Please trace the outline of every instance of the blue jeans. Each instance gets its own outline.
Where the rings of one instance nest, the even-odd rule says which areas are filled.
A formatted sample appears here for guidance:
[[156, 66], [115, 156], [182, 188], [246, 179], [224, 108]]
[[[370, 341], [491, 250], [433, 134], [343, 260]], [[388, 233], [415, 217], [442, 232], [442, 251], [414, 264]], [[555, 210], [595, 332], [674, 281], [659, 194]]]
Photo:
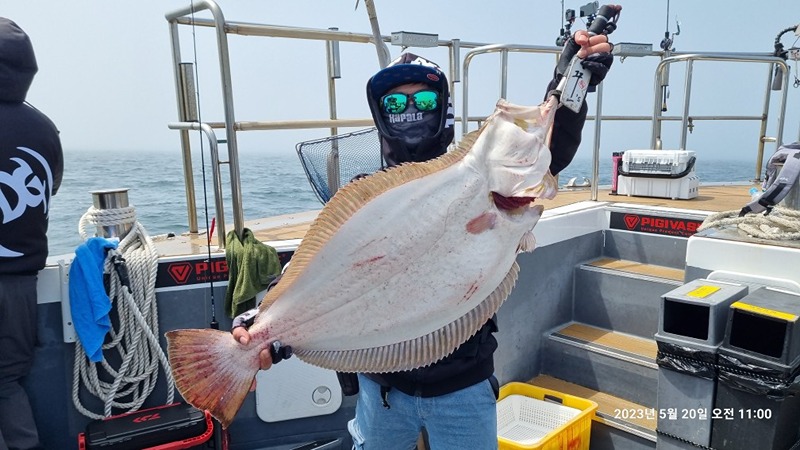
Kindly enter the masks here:
[[380, 393], [380, 385], [359, 373], [359, 396], [356, 408], [356, 417], [347, 424], [356, 450], [413, 450], [423, 426], [427, 431], [430, 447], [434, 450], [497, 450], [496, 400], [491, 385], [488, 380], [446, 395], [425, 398], [406, 395], [394, 388], [388, 392], [389, 409], [384, 408]]

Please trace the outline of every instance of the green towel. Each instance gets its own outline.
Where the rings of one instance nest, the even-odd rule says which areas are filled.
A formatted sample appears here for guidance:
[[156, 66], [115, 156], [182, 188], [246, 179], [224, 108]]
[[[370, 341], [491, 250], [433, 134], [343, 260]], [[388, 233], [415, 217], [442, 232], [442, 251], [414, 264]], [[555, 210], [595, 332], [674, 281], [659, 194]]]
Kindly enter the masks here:
[[264, 244], [256, 239], [251, 230], [244, 228], [243, 237], [241, 241], [233, 230], [226, 235], [226, 257], [229, 273], [229, 283], [226, 290], [225, 311], [232, 318], [256, 306], [255, 295], [268, 287], [269, 283], [281, 272], [281, 266], [277, 252], [273, 247]]

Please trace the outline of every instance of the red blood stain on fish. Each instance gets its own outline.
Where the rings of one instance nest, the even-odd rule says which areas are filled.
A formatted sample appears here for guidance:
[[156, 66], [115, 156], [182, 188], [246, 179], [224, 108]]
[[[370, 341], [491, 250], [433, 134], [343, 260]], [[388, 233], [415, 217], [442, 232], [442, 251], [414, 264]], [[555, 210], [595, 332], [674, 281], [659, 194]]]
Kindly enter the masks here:
[[473, 283], [472, 283], [463, 297], [464, 301], [468, 301], [477, 290], [478, 290], [479, 286], [477, 282]]
[[467, 231], [472, 234], [478, 234], [483, 232], [489, 229], [493, 229], [496, 223], [496, 218], [497, 218], [495, 213], [484, 212], [480, 215], [472, 219], [467, 223], [466, 228]]
[[386, 256], [384, 255], [380, 255], [382, 256], [376, 256], [369, 258], [365, 260], [359, 261], [353, 264], [353, 267], [356, 268], [361, 267], [365, 265], [373, 263], [380, 260]]

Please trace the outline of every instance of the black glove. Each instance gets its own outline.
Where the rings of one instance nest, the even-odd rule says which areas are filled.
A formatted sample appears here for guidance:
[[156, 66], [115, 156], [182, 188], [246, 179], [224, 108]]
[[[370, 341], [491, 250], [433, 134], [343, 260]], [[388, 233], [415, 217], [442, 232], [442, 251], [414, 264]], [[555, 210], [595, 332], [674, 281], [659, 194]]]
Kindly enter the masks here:
[[258, 306], [245, 312], [237, 316], [233, 320], [231, 330], [232, 330], [238, 327], [245, 327], [246, 329], [253, 325], [255, 318], [259, 311]]
[[581, 62], [582, 66], [592, 74], [589, 84], [591, 86], [595, 86], [603, 80], [611, 67], [614, 59], [612, 53], [594, 53], [589, 55]]
[[272, 359], [273, 365], [285, 359], [289, 359], [293, 354], [293, 350], [291, 346], [284, 346], [278, 341], [274, 341], [270, 347], [270, 352]]
[[557, 81], [563, 76], [573, 58], [581, 48], [571, 37], [565, 44], [556, 66], [554, 76]]

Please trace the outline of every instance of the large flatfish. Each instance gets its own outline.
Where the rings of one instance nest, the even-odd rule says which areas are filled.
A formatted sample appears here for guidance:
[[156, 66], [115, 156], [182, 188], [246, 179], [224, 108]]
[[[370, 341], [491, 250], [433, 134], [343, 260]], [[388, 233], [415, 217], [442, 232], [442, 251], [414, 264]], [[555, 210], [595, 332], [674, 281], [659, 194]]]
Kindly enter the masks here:
[[227, 428], [243, 401], [259, 368], [259, 352], [276, 340], [293, 347], [295, 356], [308, 363], [342, 372], [379, 373], [415, 369], [441, 360], [474, 334], [495, 313], [512, 290], [518, 274], [517, 253], [534, 249], [533, 229], [544, 207], [531, 205], [535, 198], [553, 198], [558, 188], [548, 168], [551, 160], [548, 143], [556, 102], [554, 98], [535, 107], [513, 105], [501, 99], [482, 127], [463, 138], [456, 149], [428, 162], [404, 164], [350, 183], [338, 191], [322, 210], [301, 243], [281, 281], [263, 299], [247, 346], [236, 343], [228, 332], [208, 329], [173, 330], [167, 333], [170, 366], [180, 393], [192, 406], [209, 411]]

